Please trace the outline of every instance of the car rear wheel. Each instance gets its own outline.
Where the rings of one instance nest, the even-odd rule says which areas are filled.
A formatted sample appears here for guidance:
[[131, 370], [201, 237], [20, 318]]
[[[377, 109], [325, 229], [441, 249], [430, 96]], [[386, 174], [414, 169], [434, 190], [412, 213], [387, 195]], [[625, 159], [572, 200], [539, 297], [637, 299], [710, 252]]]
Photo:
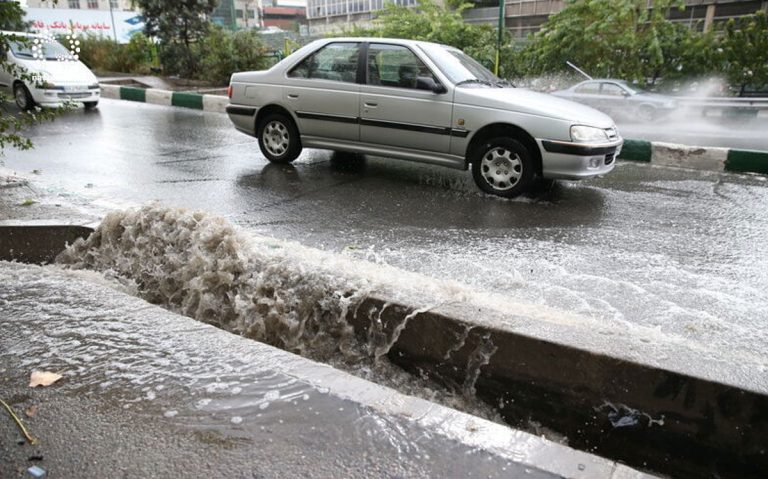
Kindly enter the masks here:
[[653, 106], [647, 105], [641, 105], [638, 109], [637, 114], [638, 118], [644, 122], [648, 122], [653, 121], [656, 117], [656, 110]]
[[495, 137], [483, 142], [475, 150], [470, 159], [473, 177], [478, 187], [486, 193], [509, 198], [520, 195], [529, 189], [534, 178], [534, 170], [531, 154], [523, 144], [516, 140], [506, 137]]
[[35, 107], [35, 103], [29, 91], [26, 86], [22, 83], [16, 83], [13, 89], [15, 101], [19, 109], [23, 111], [28, 111]]
[[298, 131], [292, 119], [284, 114], [278, 113], [273, 113], [266, 116], [260, 123], [257, 130], [257, 136], [261, 150], [264, 155], [270, 162], [279, 163], [290, 163], [298, 157], [302, 150], [301, 144]]

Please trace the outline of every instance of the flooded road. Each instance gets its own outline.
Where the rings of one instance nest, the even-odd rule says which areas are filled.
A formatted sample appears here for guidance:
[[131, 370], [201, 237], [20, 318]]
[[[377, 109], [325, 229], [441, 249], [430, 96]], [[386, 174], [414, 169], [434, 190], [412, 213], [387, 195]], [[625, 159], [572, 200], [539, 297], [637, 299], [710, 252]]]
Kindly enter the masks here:
[[532, 197], [509, 202], [478, 193], [468, 173], [374, 157], [362, 159], [308, 149], [293, 166], [270, 165], [260, 154], [255, 140], [234, 131], [224, 115], [105, 100], [97, 113], [72, 112], [56, 122], [37, 127], [32, 134], [36, 150], [8, 154], [5, 165], [26, 174], [55, 194], [65, 195], [68, 201], [103, 209], [136, 205], [156, 200], [163, 204], [208, 210], [250, 231], [441, 279], [452, 280], [472, 288], [579, 315], [625, 330], [628, 336], [640, 334], [736, 355], [766, 366], [767, 332], [768, 303], [764, 293], [768, 280], [768, 244], [763, 240], [768, 232], [768, 186], [764, 177], [675, 170], [623, 163], [608, 177], [581, 183], [562, 182], [541, 189]]

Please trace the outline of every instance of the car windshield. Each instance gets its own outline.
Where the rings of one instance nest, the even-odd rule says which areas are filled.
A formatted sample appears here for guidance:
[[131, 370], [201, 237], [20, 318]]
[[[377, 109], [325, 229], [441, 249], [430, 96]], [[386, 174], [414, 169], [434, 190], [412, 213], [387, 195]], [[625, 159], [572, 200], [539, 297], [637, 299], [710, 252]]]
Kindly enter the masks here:
[[14, 41], [9, 42], [11, 51], [15, 57], [22, 59], [55, 60], [67, 60], [70, 56], [70, 52], [58, 42], [45, 40], [46, 41], [30, 38], [26, 42]]
[[422, 44], [420, 47], [450, 80], [454, 84], [472, 85], [501, 86], [509, 86], [507, 82], [498, 78], [481, 64], [465, 53], [455, 48], [439, 45]]
[[641, 88], [636, 85], [630, 85], [626, 83], [622, 83], [622, 87], [627, 90], [630, 94], [635, 95], [642, 93], [648, 93], [648, 91]]

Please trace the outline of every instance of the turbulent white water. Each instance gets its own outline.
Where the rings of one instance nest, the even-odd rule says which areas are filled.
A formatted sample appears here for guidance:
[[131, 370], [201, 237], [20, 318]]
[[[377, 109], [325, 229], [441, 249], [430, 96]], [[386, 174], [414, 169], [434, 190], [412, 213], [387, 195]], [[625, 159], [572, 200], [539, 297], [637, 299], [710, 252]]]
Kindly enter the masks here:
[[[59, 256], [57, 262], [70, 268], [99, 271], [122, 284], [122, 289], [136, 294], [151, 302], [196, 319], [313, 359], [326, 362], [377, 382], [490, 419], [501, 421], [498, 412], [473, 398], [474, 382], [495, 348], [489, 343], [466, 371], [467, 378], [461, 391], [447, 391], [426, 379], [413, 376], [392, 365], [385, 357], [410, 319], [442, 302], [462, 300], [471, 293], [457, 284], [436, 282], [386, 267], [306, 248], [293, 243], [251, 236], [234, 228], [223, 219], [200, 212], [154, 206], [109, 213], [88, 240], [79, 240]], [[356, 337], [346, 317], [370, 293], [386, 289], [393, 276], [412, 293], [417, 292], [434, 302], [418, 306], [390, 335], [376, 328], [375, 318], [369, 331], [367, 344]]]

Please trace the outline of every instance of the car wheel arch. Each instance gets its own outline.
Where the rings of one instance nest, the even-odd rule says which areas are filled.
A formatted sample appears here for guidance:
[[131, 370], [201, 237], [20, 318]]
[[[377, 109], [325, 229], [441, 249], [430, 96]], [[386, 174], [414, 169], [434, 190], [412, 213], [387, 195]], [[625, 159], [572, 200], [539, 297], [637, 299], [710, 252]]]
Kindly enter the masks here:
[[468, 169], [472, 152], [481, 145], [483, 141], [500, 136], [506, 136], [519, 141], [529, 150], [534, 161], [535, 171], [539, 176], [542, 174], [542, 161], [541, 152], [534, 138], [527, 131], [520, 127], [509, 123], [495, 123], [484, 126], [473, 135], [467, 147], [465, 154], [465, 162], [464, 169]]
[[284, 107], [278, 104], [270, 104], [262, 107], [258, 109], [257, 114], [255, 118], [254, 125], [254, 135], [257, 132], [259, 125], [263, 118], [271, 114], [276, 113], [282, 114], [288, 116], [293, 122], [298, 131], [298, 122], [296, 117], [291, 111]]

